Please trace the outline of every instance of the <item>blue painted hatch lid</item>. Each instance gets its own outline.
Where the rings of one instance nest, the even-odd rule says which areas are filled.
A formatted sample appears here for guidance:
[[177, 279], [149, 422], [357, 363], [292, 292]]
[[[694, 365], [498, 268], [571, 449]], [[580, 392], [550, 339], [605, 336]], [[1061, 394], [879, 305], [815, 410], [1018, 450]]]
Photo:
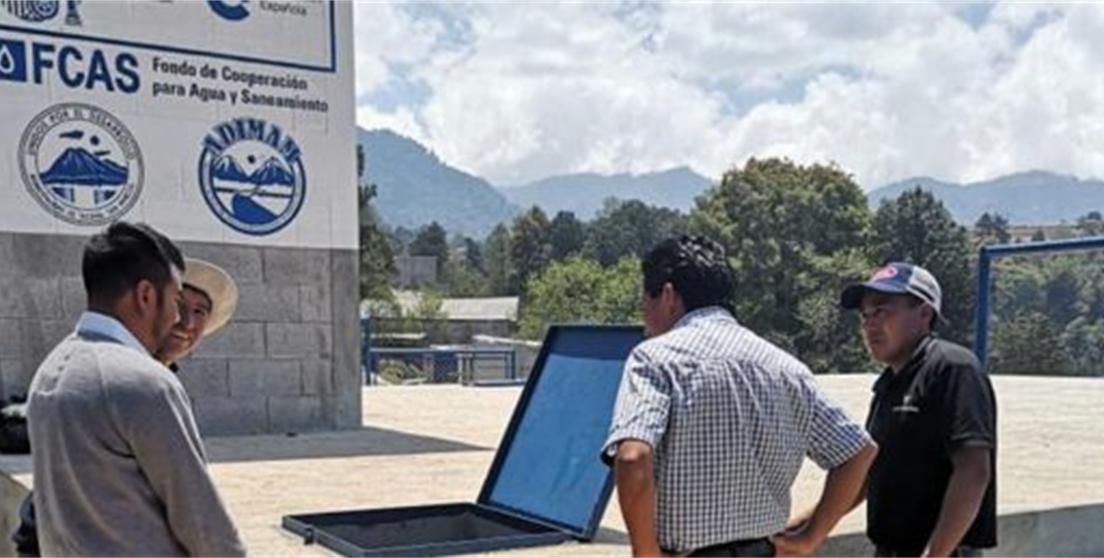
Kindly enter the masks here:
[[625, 361], [632, 349], [643, 338], [641, 327], [629, 326], [559, 325], [550, 328], [496, 455], [478, 499], [479, 504], [555, 526], [584, 541], [593, 538], [609, 499], [613, 483], [611, 470], [600, 459], [600, 452], [607, 436]]

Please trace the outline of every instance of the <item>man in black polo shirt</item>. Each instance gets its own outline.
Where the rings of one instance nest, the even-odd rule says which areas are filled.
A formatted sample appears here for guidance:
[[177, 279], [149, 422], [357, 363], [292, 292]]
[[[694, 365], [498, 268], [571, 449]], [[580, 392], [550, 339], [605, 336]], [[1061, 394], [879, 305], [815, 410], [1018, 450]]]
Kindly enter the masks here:
[[941, 291], [936, 279], [923, 268], [903, 263], [891, 263], [876, 272], [869, 281], [850, 285], [841, 295], [841, 306], [861, 311], [863, 340], [871, 357], [888, 366], [876, 382], [866, 426], [881, 449], [869, 474], [867, 489], [867, 532], [879, 556], [979, 556], [981, 549], [996, 546], [995, 488], [996, 484], [996, 406], [991, 384], [974, 355], [962, 346], [935, 337], [933, 329], [940, 317]]

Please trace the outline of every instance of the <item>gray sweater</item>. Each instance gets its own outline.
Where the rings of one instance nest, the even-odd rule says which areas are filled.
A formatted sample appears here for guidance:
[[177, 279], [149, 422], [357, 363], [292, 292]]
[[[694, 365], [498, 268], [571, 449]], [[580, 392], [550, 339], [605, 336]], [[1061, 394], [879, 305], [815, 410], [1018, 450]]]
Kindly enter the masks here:
[[[28, 417], [34, 464], [34, 494], [40, 543], [43, 556], [244, 556], [244, 547], [208, 473], [205, 454], [185, 390], [175, 376], [124, 335], [111, 336], [110, 328], [78, 328], [78, 332], [57, 346], [38, 369], [30, 390]], [[96, 314], [98, 322], [111, 319]]]

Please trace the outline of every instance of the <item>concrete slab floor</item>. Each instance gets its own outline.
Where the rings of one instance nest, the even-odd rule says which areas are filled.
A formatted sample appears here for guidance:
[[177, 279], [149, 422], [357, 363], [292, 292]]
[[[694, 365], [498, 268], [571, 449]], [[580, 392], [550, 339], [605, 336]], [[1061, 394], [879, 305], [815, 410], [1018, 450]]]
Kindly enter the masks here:
[[[279, 527], [282, 516], [290, 514], [475, 501], [521, 389], [447, 386], [367, 387], [364, 392], [364, 428], [345, 432], [211, 438], [206, 443], [212, 462], [212, 472], [252, 554], [271, 556], [330, 556], [328, 549], [307, 544]], [[999, 409], [999, 510], [1001, 514], [1104, 503], [1104, 378], [994, 377]], [[496, 553], [513, 556], [624, 556], [629, 554], [615, 492], [595, 543], [562, 545]], [[857, 419], [865, 418], [872, 376], [819, 376], [822, 387]], [[823, 473], [807, 462], [793, 490], [795, 508], [810, 506], [818, 496]], [[0, 469], [23, 484], [31, 483], [28, 457], [2, 457]], [[836, 533], [861, 533], [865, 523], [861, 509], [844, 519]]]

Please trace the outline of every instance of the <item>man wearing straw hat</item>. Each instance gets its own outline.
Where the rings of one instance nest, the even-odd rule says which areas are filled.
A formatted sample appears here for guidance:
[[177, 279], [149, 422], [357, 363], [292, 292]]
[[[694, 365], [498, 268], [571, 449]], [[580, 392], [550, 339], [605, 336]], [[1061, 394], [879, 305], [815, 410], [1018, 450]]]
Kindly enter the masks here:
[[229, 322], [236, 308], [238, 297], [238, 290], [235, 282], [223, 269], [208, 262], [193, 258], [185, 258], [186, 270], [184, 274], [180, 305], [180, 319], [172, 328], [169, 338], [156, 353], [156, 358], [175, 372], [179, 371], [179, 361], [195, 350], [203, 339], [219, 330]]

